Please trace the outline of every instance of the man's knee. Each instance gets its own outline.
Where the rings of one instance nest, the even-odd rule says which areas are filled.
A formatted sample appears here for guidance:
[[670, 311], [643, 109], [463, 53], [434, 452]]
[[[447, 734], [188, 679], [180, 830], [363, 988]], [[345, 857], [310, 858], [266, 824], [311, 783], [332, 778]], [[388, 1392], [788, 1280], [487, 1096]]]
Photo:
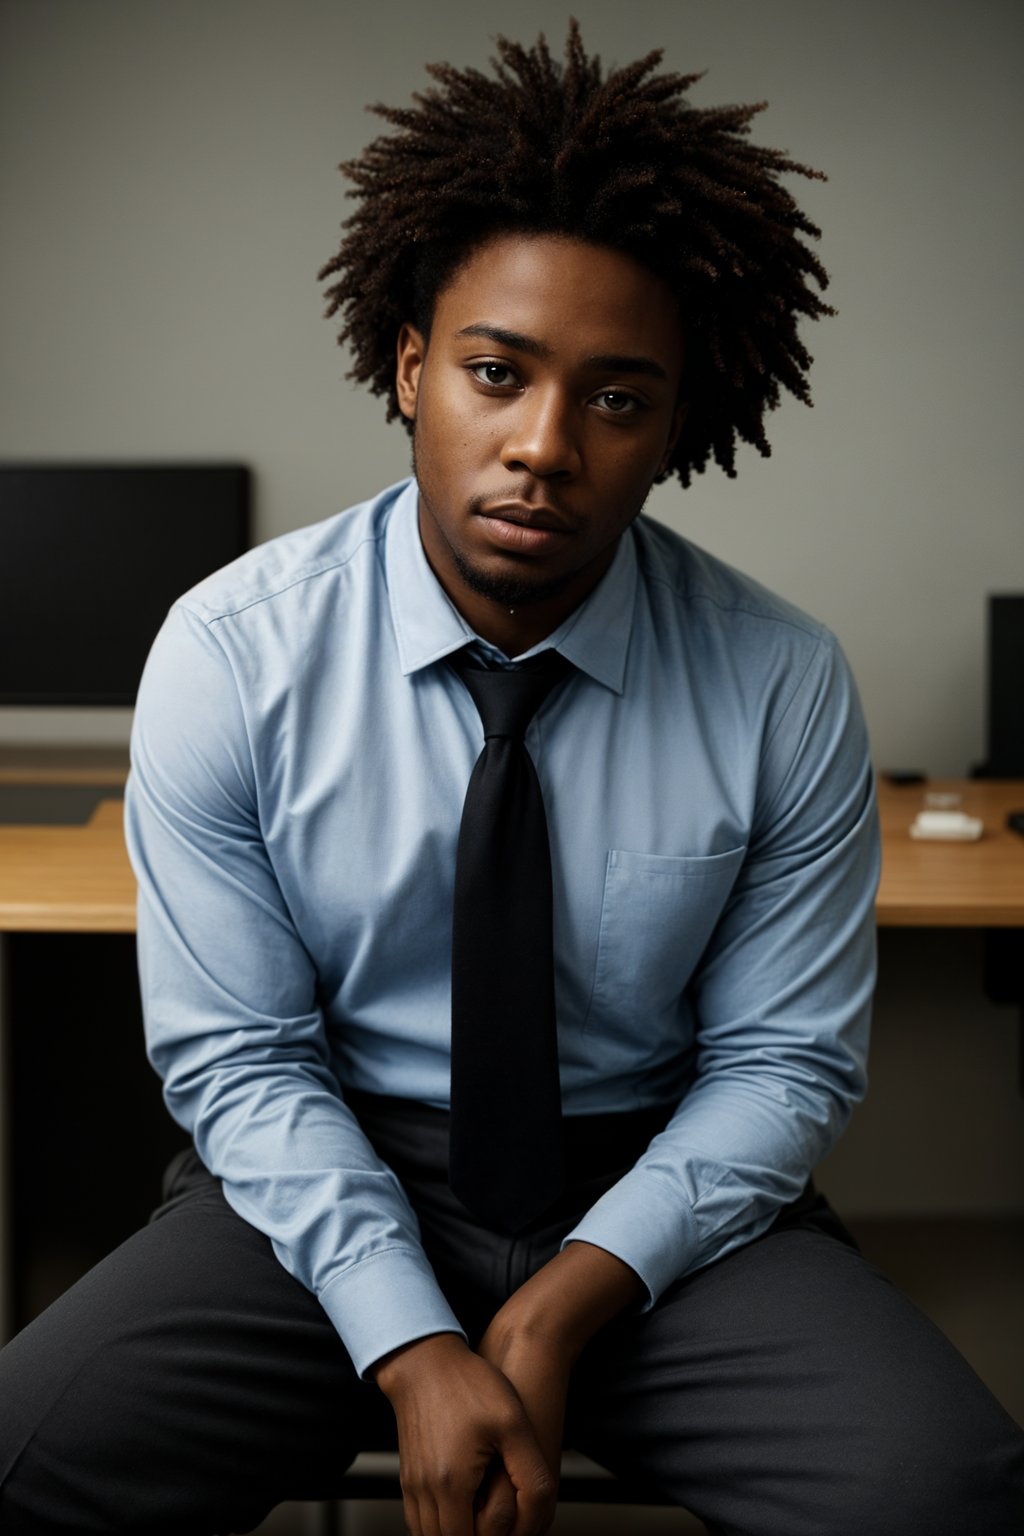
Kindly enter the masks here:
[[0, 1528], [6, 1536], [67, 1530], [114, 1531], [131, 1529], [119, 1512], [130, 1482], [130, 1468], [122, 1464], [129, 1437], [119, 1434], [118, 1409], [127, 1421], [133, 1409], [127, 1401], [118, 1402], [116, 1390], [98, 1352], [82, 1360], [70, 1356], [62, 1368], [48, 1338], [45, 1320], [14, 1340], [0, 1356], [0, 1399], [4, 1406], [0, 1431]]
[[857, 1536], [868, 1530], [886, 1531], [887, 1536], [963, 1536], [967, 1532], [984, 1532], [986, 1536], [1017, 1536], [1024, 1527], [1024, 1435], [993, 1403], [993, 1411], [973, 1421], [966, 1418], [952, 1434], [947, 1421], [938, 1425], [926, 1410], [915, 1421], [907, 1418], [851, 1458], [856, 1466], [845, 1489], [837, 1490], [832, 1517], [820, 1527], [831, 1536]]

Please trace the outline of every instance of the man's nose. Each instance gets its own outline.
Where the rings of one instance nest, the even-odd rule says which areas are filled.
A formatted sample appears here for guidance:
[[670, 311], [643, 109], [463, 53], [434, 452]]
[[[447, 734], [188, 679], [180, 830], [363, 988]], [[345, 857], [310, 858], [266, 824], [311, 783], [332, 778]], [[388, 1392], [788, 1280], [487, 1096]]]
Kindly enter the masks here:
[[574, 407], [559, 391], [528, 391], [511, 417], [501, 453], [501, 461], [504, 467], [514, 472], [526, 471], [538, 477], [569, 476], [578, 472], [581, 462], [578, 438], [578, 424]]

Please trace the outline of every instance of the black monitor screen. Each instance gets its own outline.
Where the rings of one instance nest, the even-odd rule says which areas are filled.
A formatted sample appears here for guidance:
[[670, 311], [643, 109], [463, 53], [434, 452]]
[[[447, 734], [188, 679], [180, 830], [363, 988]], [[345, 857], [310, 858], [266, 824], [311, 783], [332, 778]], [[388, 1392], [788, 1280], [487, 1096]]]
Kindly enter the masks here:
[[987, 777], [1024, 777], [1024, 593], [990, 595], [988, 621], [988, 757], [985, 769]]
[[192, 585], [249, 548], [249, 472], [244, 467], [219, 465], [123, 466], [10, 465], [0, 465], [0, 705], [133, 705], [147, 652], [172, 602]]

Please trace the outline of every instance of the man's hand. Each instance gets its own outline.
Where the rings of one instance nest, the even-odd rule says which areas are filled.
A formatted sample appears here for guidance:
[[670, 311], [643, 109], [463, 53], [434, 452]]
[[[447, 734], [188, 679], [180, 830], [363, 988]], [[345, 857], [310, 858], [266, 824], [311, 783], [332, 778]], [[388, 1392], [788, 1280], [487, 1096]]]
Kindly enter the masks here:
[[[542, 1456], [557, 1489], [560, 1467], [565, 1407], [571, 1365], [567, 1352], [539, 1334], [519, 1334], [493, 1325], [478, 1345], [481, 1356], [497, 1368], [513, 1385], [535, 1434]], [[505, 1466], [494, 1464], [478, 1500], [477, 1536], [484, 1536], [487, 1520], [508, 1506], [514, 1492]]]
[[[397, 1420], [405, 1521], [412, 1536], [544, 1536], [554, 1517], [557, 1485], [517, 1392], [498, 1368], [470, 1350], [456, 1334], [439, 1334], [417, 1341], [385, 1357], [374, 1370], [375, 1380], [392, 1404]], [[477, 1496], [492, 1467], [497, 1474], [488, 1481], [485, 1495]]]
[[632, 1269], [602, 1249], [578, 1241], [568, 1246], [514, 1293], [495, 1316], [474, 1354], [456, 1334], [434, 1335], [399, 1349], [379, 1362], [373, 1375], [397, 1414], [405, 1520], [412, 1536], [543, 1536], [554, 1518], [566, 1399], [572, 1366], [590, 1337], [643, 1294], [643, 1284]]
[[[495, 1316], [478, 1346], [479, 1354], [497, 1368], [512, 1384], [525, 1410], [557, 1488], [561, 1456], [566, 1399], [572, 1367], [586, 1343], [616, 1315], [643, 1295], [643, 1285], [634, 1271], [606, 1251], [578, 1241], [568, 1246], [512, 1295]], [[503, 1468], [494, 1467], [480, 1505], [484, 1514], [509, 1500], [509, 1489]]]

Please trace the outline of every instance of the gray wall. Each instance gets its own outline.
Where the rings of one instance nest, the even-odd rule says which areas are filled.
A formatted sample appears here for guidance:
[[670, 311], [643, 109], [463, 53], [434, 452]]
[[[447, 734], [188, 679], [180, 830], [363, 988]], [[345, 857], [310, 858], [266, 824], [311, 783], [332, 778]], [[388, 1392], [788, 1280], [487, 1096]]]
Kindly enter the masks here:
[[[710, 72], [694, 92], [698, 102], [769, 99], [756, 133], [829, 172], [829, 184], [796, 187], [821, 224], [838, 319], [809, 328], [816, 359], [814, 411], [788, 401], [772, 420], [773, 459], [745, 452], [736, 483], [713, 470], [685, 496], [674, 486], [657, 491], [652, 510], [828, 621], [843, 638], [860, 681], [879, 761], [956, 774], [981, 755], [984, 594], [1024, 587], [1020, 405], [1024, 318], [1020, 297], [1023, 8], [1012, 0], [706, 0], [676, 4], [575, 0], [587, 41], [615, 61], [663, 43], [671, 66]], [[258, 533], [263, 538], [337, 510], [406, 472], [406, 437], [348, 384], [314, 280], [346, 208], [336, 162], [358, 151], [376, 126], [363, 103], [404, 100], [423, 83], [425, 59], [483, 63], [500, 28], [562, 37], [566, 13], [551, 4], [390, 0], [362, 7], [336, 0], [3, 0], [0, 42], [0, 456], [238, 456], [258, 474]], [[40, 737], [42, 715], [0, 717], [0, 739]], [[107, 729], [123, 736], [125, 720], [108, 716]]]
[[[660, 488], [653, 511], [826, 620], [842, 637], [860, 682], [879, 762], [958, 774], [981, 755], [985, 593], [1024, 588], [1020, 299], [1023, 8], [1014, 0], [631, 0], [573, 0], [587, 43], [618, 62], [663, 44], [670, 67], [710, 71], [693, 95], [699, 103], [769, 99], [757, 136], [829, 172], [830, 182], [796, 188], [826, 232], [821, 248], [841, 315], [812, 329], [816, 408], [787, 403], [771, 421], [772, 459], [744, 452], [735, 483], [712, 470], [688, 493]], [[336, 166], [377, 130], [363, 103], [407, 100], [430, 58], [482, 64], [498, 31], [562, 38], [567, 13], [548, 4], [397, 0], [1, 0], [0, 20], [0, 457], [224, 457], [249, 461], [257, 476], [257, 531], [261, 539], [333, 512], [406, 473], [407, 438], [347, 383], [314, 279], [346, 210]], [[1011, 1208], [1022, 1191], [1021, 1112], [1013, 1091], [1010, 1017], [979, 1000], [975, 948], [920, 937], [888, 945], [873, 1101], [830, 1170], [834, 1188], [855, 1205]], [[125, 739], [126, 712], [80, 717], [0, 710], [0, 740]], [[970, 1041], [973, 1153], [951, 1145], [941, 1128], [960, 1114], [965, 1040]], [[922, 1075], [930, 1082], [925, 1109], [907, 1111]]]

